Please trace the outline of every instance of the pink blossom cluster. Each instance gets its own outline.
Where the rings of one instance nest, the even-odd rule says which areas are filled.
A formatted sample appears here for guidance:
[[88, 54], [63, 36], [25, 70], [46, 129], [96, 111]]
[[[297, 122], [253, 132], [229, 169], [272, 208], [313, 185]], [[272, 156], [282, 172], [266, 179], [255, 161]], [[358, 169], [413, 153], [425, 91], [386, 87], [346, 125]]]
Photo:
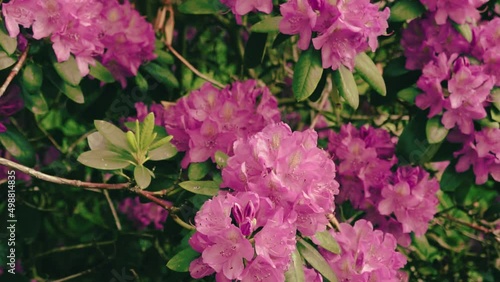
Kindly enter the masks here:
[[454, 156], [458, 158], [458, 162], [455, 169], [459, 172], [463, 172], [468, 170], [472, 166], [476, 179], [476, 184], [484, 184], [488, 179], [488, 175], [491, 175], [495, 181], [500, 182], [500, 129], [496, 128], [484, 128], [480, 131], [477, 131], [470, 135], [456, 134], [456, 131], [449, 136], [450, 141], [462, 143], [463, 145], [462, 149], [454, 153]]
[[408, 233], [414, 232], [418, 237], [426, 232], [429, 222], [436, 212], [438, 202], [436, 194], [439, 189], [439, 184], [436, 179], [429, 177], [429, 173], [419, 167], [398, 167], [394, 173], [393, 167], [397, 162], [394, 152], [395, 145], [388, 132], [382, 129], [377, 129], [366, 126], [357, 129], [350, 124], [342, 126], [339, 133], [331, 132], [328, 149], [334, 155], [334, 159], [338, 166], [338, 179], [342, 189], [336, 200], [340, 203], [349, 200], [353, 206], [366, 212], [366, 218], [376, 224], [378, 228], [394, 235], [397, 239], [399, 244], [407, 246], [411, 241]]
[[355, 281], [359, 282], [376, 281], [399, 282], [409, 280], [405, 273], [398, 270], [406, 264], [406, 258], [400, 253], [396, 251], [397, 242], [393, 235], [378, 230], [374, 230], [372, 224], [368, 221], [361, 219], [352, 226], [346, 223], [341, 223], [338, 232], [330, 230], [330, 232], [340, 245], [341, 249], [341, 254], [334, 254], [323, 249], [320, 251], [334, 271], [340, 281]]
[[444, 24], [447, 20], [449, 18], [458, 24], [471, 23], [479, 20], [480, 16], [478, 9], [481, 5], [485, 4], [489, 0], [420, 0], [420, 2], [426, 6], [431, 12], [435, 12], [434, 16], [436, 22], [440, 25]]
[[[228, 281], [236, 279], [243, 281], [284, 281], [284, 274], [290, 263], [292, 250], [295, 250], [297, 230], [307, 237], [325, 229], [327, 223], [326, 214], [333, 212], [334, 195], [338, 193], [338, 184], [335, 180], [335, 165], [326, 152], [316, 147], [317, 135], [312, 129], [301, 132], [293, 132], [284, 122], [266, 126], [262, 131], [248, 138], [240, 138], [234, 144], [234, 156], [230, 157], [222, 173], [223, 182], [220, 187], [229, 187], [231, 192], [224, 192], [205, 203], [195, 217], [196, 232], [189, 241], [193, 249], [201, 253], [201, 257], [191, 262], [190, 269], [192, 277], [199, 278], [215, 273], [218, 281]], [[308, 276], [317, 281], [317, 273], [308, 270]]]
[[24, 108], [24, 102], [21, 96], [21, 90], [19, 86], [15, 85], [10, 85], [7, 89], [4, 95], [0, 97], [0, 133], [7, 132], [7, 127], [3, 124], [9, 124], [9, 117], [13, 115], [18, 112]]
[[208, 83], [204, 84], [200, 89], [192, 92], [187, 96], [183, 97], [173, 106], [167, 109], [165, 119], [166, 131], [174, 137], [172, 141], [179, 151], [187, 151], [181, 164], [185, 169], [191, 162], [203, 162], [210, 158], [215, 162], [214, 155], [216, 151], [221, 151], [229, 155], [233, 155], [233, 142], [239, 138], [245, 138], [259, 131], [267, 125], [278, 122], [280, 118], [280, 113], [277, 107], [277, 101], [267, 87], [258, 87], [256, 80], [249, 80], [242, 82], [235, 82], [221, 91]]
[[158, 230], [162, 230], [165, 222], [168, 216], [168, 211], [154, 203], [141, 203], [139, 197], [133, 198], [127, 198], [122, 201], [119, 205], [119, 211], [127, 216], [128, 219], [139, 229], [144, 229], [153, 223], [153, 227]]
[[417, 96], [415, 102], [418, 107], [422, 109], [429, 109], [429, 117], [436, 116], [444, 111], [441, 121], [446, 128], [450, 129], [457, 126], [462, 133], [469, 134], [474, 131], [474, 120], [478, 120], [486, 117], [485, 106], [489, 104], [488, 100], [491, 91], [494, 85], [494, 79], [484, 72], [484, 66], [471, 64], [467, 57], [459, 57], [455, 54], [448, 57], [445, 53], [441, 53], [424, 67], [422, 76], [418, 80], [417, 85], [423, 92], [421, 95]]
[[500, 18], [496, 17], [490, 21], [481, 22], [477, 27], [473, 28], [474, 38], [472, 48], [472, 55], [476, 58], [484, 65], [484, 72], [495, 78], [496, 86], [500, 86]]
[[89, 73], [89, 65], [95, 65], [95, 58], [104, 64], [121, 83], [124, 88], [126, 83], [125, 77], [135, 75], [142, 61], [154, 59], [154, 44], [155, 38], [152, 26], [126, 1], [120, 5], [118, 1], [90, 0], [86, 1], [70, 0], [13, 0], [1, 5], [7, 28], [11, 37], [17, 36], [20, 32], [19, 26], [32, 29], [34, 39], [41, 39], [50, 37], [58, 62], [69, 60], [71, 53], [75, 58], [82, 77]]
[[241, 16], [245, 15], [251, 12], [257, 11], [262, 12], [268, 14], [272, 12], [273, 6], [273, 0], [250, 0], [252, 1], [246, 0], [220, 0], [220, 2], [230, 8], [232, 12], [236, 17], [238, 23], [241, 23]]
[[134, 106], [136, 110], [137, 115], [134, 117], [129, 117], [125, 120], [128, 121], [132, 121], [139, 120], [141, 123], [151, 111], [152, 112], [154, 113], [155, 121], [155, 125], [158, 126], [162, 126], [162, 127], [166, 126], [165, 120], [167, 115], [167, 112], [163, 106], [164, 105], [154, 103], [149, 106], [146, 105], [142, 102], [137, 102]]
[[381, 12], [376, 4], [371, 4], [369, 0], [343, 0], [333, 1], [311, 0], [291, 0], [279, 6], [283, 17], [279, 27], [281, 33], [293, 35], [299, 34], [298, 47], [303, 50], [308, 50], [313, 34], [317, 35], [312, 41], [314, 48], [321, 51], [323, 68], [331, 68], [336, 71], [342, 64], [352, 70], [357, 53], [365, 52], [368, 47], [374, 52], [378, 46], [377, 37], [385, 33], [388, 26], [387, 20], [390, 13], [388, 7]]

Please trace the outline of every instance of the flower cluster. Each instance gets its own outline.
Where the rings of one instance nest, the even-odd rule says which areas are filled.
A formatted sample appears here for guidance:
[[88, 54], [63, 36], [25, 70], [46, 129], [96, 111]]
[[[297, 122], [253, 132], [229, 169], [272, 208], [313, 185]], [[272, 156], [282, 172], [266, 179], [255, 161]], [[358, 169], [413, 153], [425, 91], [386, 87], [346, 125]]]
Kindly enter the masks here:
[[242, 82], [235, 82], [230, 86], [220, 90], [207, 83], [198, 90], [192, 92], [187, 96], [182, 98], [173, 106], [167, 109], [165, 120], [167, 132], [174, 137], [172, 141], [179, 151], [187, 151], [181, 164], [184, 168], [193, 162], [203, 162], [210, 158], [215, 162], [214, 155], [217, 150], [232, 156], [233, 142], [238, 138], [245, 138], [259, 131], [267, 125], [278, 122], [281, 118], [277, 105], [277, 101], [267, 87], [257, 87], [257, 81], [251, 80]]
[[500, 181], [500, 129], [494, 128], [483, 128], [482, 130], [470, 135], [450, 135], [451, 141], [463, 143], [462, 149], [454, 153], [454, 156], [460, 158], [455, 168], [459, 173], [468, 170], [471, 165], [476, 176], [476, 184], [484, 184], [487, 180], [490, 174], [496, 182]]
[[256, 11], [262, 12], [268, 14], [272, 12], [273, 6], [273, 0], [254, 0], [250, 1], [246, 0], [220, 0], [220, 2], [230, 8], [232, 12], [236, 17], [238, 23], [241, 23], [241, 16], [245, 15], [251, 12]]
[[71, 54], [75, 56], [82, 77], [89, 73], [89, 64], [93, 65], [97, 59], [104, 64], [121, 83], [124, 88], [126, 82], [125, 77], [135, 75], [139, 66], [144, 60], [154, 59], [154, 42], [155, 38], [152, 26], [136, 12], [128, 1], [121, 5], [116, 1], [92, 0], [87, 1], [67, 0], [49, 0], [45, 1], [27, 0], [13, 0], [8, 3], [2, 4], [2, 9], [9, 35], [15, 38], [20, 32], [19, 25], [33, 30], [33, 39], [41, 39], [49, 37], [53, 44], [53, 49], [59, 62], [68, 60]]
[[[295, 249], [297, 229], [304, 235], [310, 236], [325, 229], [327, 223], [326, 214], [333, 212], [334, 195], [338, 193], [338, 184], [335, 180], [335, 165], [324, 151], [316, 147], [317, 135], [312, 129], [302, 132], [292, 132], [285, 123], [270, 124], [260, 132], [248, 138], [239, 138], [234, 145], [234, 156], [230, 157], [222, 173], [223, 182], [220, 187], [229, 187], [232, 192], [222, 193], [205, 203], [195, 217], [196, 232], [190, 240], [192, 248], [201, 253], [201, 257], [191, 263], [190, 270], [192, 277], [200, 278], [215, 272], [218, 281], [223, 281], [236, 279], [244, 281], [284, 281], [284, 274], [290, 262], [291, 252]], [[308, 277], [317, 280], [317, 274], [313, 271], [308, 271]]]
[[385, 33], [388, 26], [389, 8], [380, 12], [377, 5], [371, 4], [369, 0], [341, 0], [337, 1], [301, 0], [291, 0], [279, 6], [283, 17], [279, 27], [281, 33], [293, 35], [298, 34], [299, 38], [298, 47], [303, 50], [308, 49], [313, 33], [318, 35], [312, 40], [314, 48], [321, 51], [323, 68], [331, 68], [335, 70], [344, 65], [352, 70], [354, 66], [354, 60], [357, 54], [363, 52], [369, 47], [373, 52], [378, 46], [377, 37]]
[[339, 281], [389, 281], [398, 282], [407, 280], [404, 273], [397, 271], [406, 264], [406, 258], [395, 250], [397, 245], [396, 240], [391, 234], [384, 233], [379, 230], [373, 230], [373, 225], [368, 221], [362, 219], [357, 221], [353, 226], [342, 222], [339, 227], [339, 232], [330, 231], [341, 247], [341, 254], [334, 254], [322, 249], [321, 252], [339, 279]]
[[222, 172], [223, 182], [220, 187], [228, 187], [236, 191], [253, 191], [262, 196], [270, 198], [273, 203], [289, 212], [293, 210], [297, 213], [297, 229], [306, 236], [314, 235], [316, 232], [324, 230], [327, 223], [326, 214], [333, 212], [334, 208], [334, 195], [338, 194], [338, 183], [334, 180], [335, 174], [335, 166], [327, 152], [317, 148], [317, 133], [311, 129], [301, 132], [293, 132], [284, 122], [266, 126], [262, 131], [247, 139], [239, 139], [234, 145], [235, 155], [227, 160], [227, 165]]
[[496, 17], [490, 21], [483, 22], [474, 29], [474, 40], [472, 49], [472, 53], [484, 66], [484, 72], [495, 78], [496, 86], [500, 86], [500, 18]]
[[426, 6], [431, 12], [435, 12], [434, 16], [437, 23], [441, 25], [445, 23], [448, 18], [459, 24], [470, 23], [477, 21], [480, 17], [479, 11], [476, 9], [485, 3], [489, 0], [420, 0], [420, 2]]
[[131, 122], [132, 122], [137, 120], [141, 122], [143, 121], [150, 112], [154, 112], [155, 121], [155, 125], [165, 127], [166, 125], [165, 121], [166, 119], [167, 112], [164, 107], [160, 104], [153, 103], [149, 107], [142, 102], [137, 102], [134, 106], [136, 110], [136, 114], [138, 114], [134, 117], [129, 117], [125, 120]]
[[391, 169], [397, 162], [394, 152], [395, 146], [386, 130], [363, 126], [359, 130], [350, 124], [342, 126], [339, 133], [331, 132], [328, 147], [338, 165], [338, 179], [342, 188], [340, 194], [336, 199], [338, 203], [349, 200], [354, 207], [365, 211], [369, 219], [380, 229], [393, 234], [401, 245], [409, 245], [410, 241], [409, 233], [414, 231], [417, 236], [425, 234], [429, 222], [436, 212], [438, 202], [436, 194], [439, 189], [439, 185], [436, 179], [429, 179], [429, 173], [419, 167], [398, 167], [394, 173]]
[[127, 198], [122, 201], [119, 205], [119, 211], [126, 215], [129, 220], [133, 222], [135, 226], [139, 229], [143, 229], [153, 223], [155, 229], [159, 230], [163, 230], [163, 225], [166, 220], [168, 216], [168, 211], [159, 206], [154, 203], [141, 203], [139, 197], [133, 198]]

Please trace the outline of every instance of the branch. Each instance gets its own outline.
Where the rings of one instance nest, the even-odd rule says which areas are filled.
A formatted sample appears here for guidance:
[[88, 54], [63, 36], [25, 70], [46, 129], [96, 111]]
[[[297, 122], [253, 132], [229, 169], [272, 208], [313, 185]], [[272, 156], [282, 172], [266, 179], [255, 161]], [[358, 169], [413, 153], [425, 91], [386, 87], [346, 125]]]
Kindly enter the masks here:
[[167, 45], [167, 47], [172, 53], [175, 56], [195, 74], [201, 78], [207, 81], [220, 88], [224, 88], [223, 84], [209, 77], [202, 73], [198, 70], [192, 65], [180, 54], [170, 45]]
[[107, 190], [103, 190], [103, 192], [104, 194], [111, 211], [117, 228], [117, 230], [121, 231], [122, 229], [122, 227], [119, 219], [115, 208], [113, 203], [109, 196], [109, 194]]
[[153, 202], [164, 208], [166, 210], [171, 211], [172, 207], [173, 209], [173, 205], [171, 202], [163, 200], [154, 196], [153, 192], [145, 191], [139, 188], [135, 187], [131, 189], [131, 191], [143, 197], [144, 197]]
[[129, 183], [122, 183], [116, 184], [98, 183], [86, 182], [78, 180], [74, 180], [63, 178], [58, 177], [46, 174], [38, 171], [34, 169], [0, 157], [0, 165], [1, 165], [15, 169], [34, 177], [45, 181], [57, 184], [62, 184], [69, 185], [77, 187], [89, 188], [106, 189], [121, 189], [128, 188], [132, 185]]
[[27, 46], [23, 53], [21, 55], [18, 61], [14, 67], [12, 69], [10, 73], [6, 79], [4, 83], [0, 88], [0, 98], [4, 94], [11, 82], [18, 73], [24, 64], [27, 57], [27, 55], [29, 51], [29, 46]]

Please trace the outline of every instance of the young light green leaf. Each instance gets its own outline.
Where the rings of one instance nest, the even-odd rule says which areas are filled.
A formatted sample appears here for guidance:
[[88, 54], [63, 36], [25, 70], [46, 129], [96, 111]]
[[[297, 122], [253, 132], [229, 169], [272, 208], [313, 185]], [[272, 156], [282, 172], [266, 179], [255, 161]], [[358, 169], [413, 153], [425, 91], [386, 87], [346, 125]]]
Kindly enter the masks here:
[[49, 111], [49, 107], [45, 99], [43, 94], [39, 92], [32, 93], [28, 93], [28, 91], [22, 91], [25, 107], [36, 115], [41, 115], [45, 114]]
[[94, 67], [91, 64], [89, 74], [101, 81], [107, 83], [111, 83], [115, 81], [115, 79], [110, 71], [99, 62], [96, 59]]
[[0, 45], [3, 50], [9, 55], [11, 55], [16, 51], [17, 47], [17, 38], [15, 37], [10, 37], [4, 26], [3, 22], [0, 22]]
[[219, 185], [213, 181], [184, 181], [179, 184], [181, 188], [182, 188], [193, 193], [198, 194], [209, 196], [214, 196], [218, 194], [219, 189]]
[[9, 56], [6, 52], [0, 51], [0, 70], [2, 70], [7, 68], [15, 64], [16, 62], [16, 60]]
[[493, 120], [497, 122], [500, 122], [500, 110], [495, 107], [491, 107], [490, 112], [490, 114]]
[[335, 254], [340, 254], [341, 250], [339, 245], [335, 239], [330, 233], [330, 232], [326, 230], [324, 231], [318, 232], [313, 236], [319, 241], [319, 245], [325, 249]]
[[323, 70], [321, 62], [321, 55], [318, 50], [311, 49], [302, 52], [296, 65], [294, 71], [292, 85], [293, 90], [295, 98], [299, 101], [303, 101], [313, 94], [313, 93], [321, 79], [324, 70]]
[[27, 91], [31, 93], [35, 93], [39, 91], [42, 85], [43, 77], [43, 73], [42, 68], [38, 65], [33, 63], [29, 63], [24, 67], [21, 78], [22, 80], [22, 85]]
[[216, 151], [214, 157], [215, 155], [215, 160], [218, 167], [221, 169], [227, 166], [228, 155], [221, 151]]
[[427, 139], [430, 144], [436, 144], [442, 142], [446, 137], [448, 133], [449, 129], [446, 129], [441, 122], [441, 120], [440, 116], [435, 116], [427, 121], [426, 126], [426, 133]]
[[156, 161], [168, 159], [176, 155], [177, 153], [177, 149], [172, 144], [168, 143], [148, 152], [148, 158], [151, 160]]
[[359, 94], [355, 80], [353, 75], [350, 70], [345, 67], [346, 66], [341, 65], [338, 70], [333, 73], [333, 78], [336, 85], [338, 89], [339, 93], [347, 102], [353, 109], [357, 109], [359, 105]]
[[91, 150], [103, 150], [107, 148], [109, 144], [101, 133], [97, 132], [92, 132], [87, 138], [88, 143]]
[[142, 165], [139, 165], [135, 167], [134, 172], [134, 177], [135, 181], [140, 188], [143, 189], [147, 188], [150, 185], [151, 181], [152, 172], [150, 172], [148, 168], [147, 168]]
[[166, 266], [170, 269], [177, 272], [188, 272], [189, 270], [189, 266], [192, 261], [200, 256], [200, 254], [192, 249], [193, 248], [189, 247], [181, 251], [169, 260]]
[[314, 247], [304, 240], [300, 238], [297, 243], [297, 249], [304, 259], [327, 279], [331, 282], [338, 282], [337, 278], [335, 274], [329, 265], [323, 257]]
[[35, 165], [36, 160], [36, 156], [34, 148], [24, 135], [19, 132], [16, 128], [12, 126], [7, 124], [6, 127], [7, 128], [6, 132], [0, 133], [0, 142], [7, 151], [20, 163], [31, 167], [31, 166]]
[[83, 104], [84, 102], [84, 96], [82, 91], [80, 87], [78, 86], [73, 86], [69, 84], [64, 82], [52, 69], [52, 71], [49, 69], [45, 69], [48, 71], [45, 71], [47, 78], [64, 94], [69, 98], [76, 103]]
[[132, 148], [132, 152], [138, 152], [138, 145], [137, 143], [135, 134], [131, 131], [127, 131], [126, 134], [127, 141], [131, 148]]
[[155, 52], [157, 56], [157, 59], [154, 61], [157, 61], [160, 65], [167, 66], [173, 65], [175, 61], [173, 55], [170, 55], [172, 54], [165, 51], [157, 49]]
[[137, 72], [137, 74], [135, 77], [135, 82], [138, 88], [141, 93], [146, 93], [148, 90], [149, 86], [148, 82], [140, 72]]
[[468, 23], [462, 24], [459, 25], [459, 24], [454, 23], [453, 25], [456, 30], [470, 43], [472, 40], [473, 35], [472, 32], [471, 27]]
[[414, 19], [422, 15], [425, 11], [425, 7], [417, 0], [400, 0], [395, 2], [395, 4], [391, 7], [390, 12], [390, 21], [397, 22], [401, 22]]
[[275, 17], [269, 17], [255, 24], [251, 27], [251, 32], [267, 33], [274, 32], [279, 32], [279, 24], [283, 17], [279, 16]]
[[94, 120], [94, 124], [96, 128], [103, 136], [106, 140], [115, 146], [126, 151], [130, 152], [131, 148], [128, 143], [126, 135], [122, 130], [113, 124], [102, 120]]
[[142, 128], [140, 138], [138, 145], [141, 150], [146, 149], [151, 145], [151, 143], [154, 139], [153, 132], [155, 125], [155, 117], [153, 112], [150, 112], [145, 118], [143, 122], [142, 123]]
[[419, 89], [413, 86], [400, 90], [397, 94], [397, 97], [401, 100], [413, 105], [415, 104], [415, 99], [418, 95], [422, 93]]
[[58, 62], [55, 56], [52, 56], [52, 63], [54, 68], [59, 75], [63, 80], [65, 82], [71, 85], [72, 86], [78, 86], [82, 78], [78, 66], [74, 57], [70, 56], [68, 60], [63, 62]]
[[[167, 136], [160, 139], [158, 137], [158, 133], [157, 136], [157, 137], [153, 143], [149, 146], [148, 150], [154, 150], [164, 145], [169, 144], [170, 141], [172, 140], [173, 136]], [[155, 129], [155, 133], [157, 133], [157, 132]]]
[[101, 149], [93, 150], [85, 152], [80, 155], [77, 160], [81, 163], [85, 165], [93, 168], [105, 170], [109, 170], [122, 169], [130, 165], [130, 161], [118, 153]]
[[296, 248], [292, 253], [292, 261], [288, 269], [285, 273], [285, 282], [306, 282], [305, 279], [303, 260], [300, 254]]
[[378, 93], [383, 96], [386, 96], [387, 92], [385, 83], [381, 73], [372, 60], [366, 53], [361, 53], [356, 56], [355, 61], [355, 69], [358, 74]]
[[227, 8], [221, 4], [219, 0], [206, 0], [202, 1], [196, 0], [187, 0], [182, 3], [178, 8], [181, 13], [188, 14], [200, 15], [207, 14], [214, 14], [222, 11]]
[[194, 181], [203, 179], [207, 174], [210, 170], [210, 166], [208, 162], [205, 162], [201, 163], [191, 163], [188, 168], [188, 176], [189, 180], [194, 180]]

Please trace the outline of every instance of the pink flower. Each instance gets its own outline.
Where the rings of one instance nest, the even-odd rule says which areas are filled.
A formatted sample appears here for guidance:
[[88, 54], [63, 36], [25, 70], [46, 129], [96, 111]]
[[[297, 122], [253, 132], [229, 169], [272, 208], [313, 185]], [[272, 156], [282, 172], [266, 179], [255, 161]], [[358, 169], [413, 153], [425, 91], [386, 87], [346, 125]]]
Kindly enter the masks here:
[[238, 138], [245, 138], [261, 130], [265, 125], [278, 122], [280, 118], [276, 100], [271, 94], [268, 88], [259, 88], [254, 80], [242, 82], [236, 82], [222, 90], [219, 90], [207, 83], [197, 90], [182, 98], [172, 107], [167, 110], [164, 119], [167, 132], [174, 137], [172, 142], [179, 151], [187, 151], [182, 163], [183, 168], [192, 162], [203, 162], [210, 158], [214, 161], [214, 153], [219, 150], [229, 155], [233, 155], [233, 142]]
[[168, 211], [159, 206], [154, 203], [141, 203], [139, 197], [133, 198], [127, 198], [121, 202], [118, 208], [120, 212], [126, 214], [127, 218], [135, 224], [138, 229], [143, 229], [153, 223], [155, 229], [159, 230], [163, 230], [163, 225], [166, 220], [168, 216]]
[[35, 20], [36, 0], [14, 0], [7, 3], [2, 3], [2, 12], [4, 16], [5, 20], [5, 24], [10, 36], [15, 38], [20, 32], [19, 25], [23, 25], [22, 26], [29, 29]]
[[498, 37], [500, 30], [500, 18], [496, 17], [491, 20], [482, 22], [482, 23], [473, 29], [474, 35], [472, 54], [484, 64], [484, 71], [495, 78], [495, 82], [496, 86], [500, 86], [500, 37]]
[[477, 21], [480, 17], [479, 11], [476, 9], [488, 1], [486, 0], [420, 0], [423, 4], [427, 6], [431, 12], [436, 12], [435, 15], [436, 22], [441, 25], [445, 23], [445, 22], [448, 17], [454, 21], [459, 24], [463, 24], [467, 22], [471, 23]]
[[395, 250], [397, 245], [395, 238], [391, 235], [378, 230], [373, 230], [372, 224], [365, 220], [358, 220], [353, 227], [345, 223], [341, 223], [339, 232], [330, 231], [341, 247], [341, 254], [334, 254], [320, 248], [320, 251], [334, 271], [340, 281], [389, 281], [400, 282], [398, 270], [406, 264], [406, 258]]
[[292, 35], [299, 34], [299, 40], [297, 45], [300, 49], [305, 50], [309, 47], [311, 39], [312, 33], [312, 29], [316, 23], [317, 15], [310, 5], [308, 1], [304, 0], [292, 0], [288, 2], [280, 5], [280, 11], [283, 16], [283, 19], [280, 23], [280, 33]]
[[253, 11], [259, 11], [267, 14], [271, 13], [273, 6], [272, 0], [250, 0], [252, 1], [246, 0], [221, 0], [221, 3], [229, 7], [236, 16], [240, 17], [249, 13]]
[[242, 275], [241, 281], [244, 282], [267, 281], [284, 282], [285, 278], [284, 275], [284, 271], [276, 269], [268, 260], [258, 255], [246, 268], [244, 273]]

